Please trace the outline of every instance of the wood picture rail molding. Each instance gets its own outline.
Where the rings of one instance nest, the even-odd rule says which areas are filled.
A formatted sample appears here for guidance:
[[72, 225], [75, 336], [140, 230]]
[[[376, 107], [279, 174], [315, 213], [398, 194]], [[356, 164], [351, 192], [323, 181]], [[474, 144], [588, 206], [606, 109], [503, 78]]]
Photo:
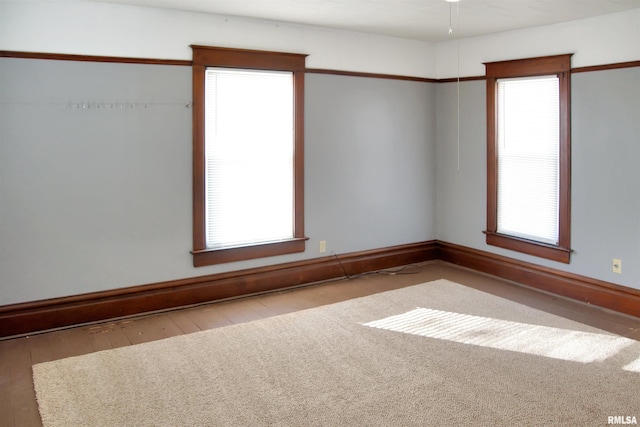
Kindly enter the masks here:
[[[36, 52], [18, 51], [0, 50], [0, 57], [32, 59], [58, 60], [92, 62], [123, 63], [165, 65], [192, 66], [193, 62], [188, 60], [145, 58], [67, 54]], [[306, 68], [305, 73], [323, 74], [386, 79], [424, 82], [439, 83], [464, 82], [468, 81], [485, 80], [485, 76], [472, 76], [444, 78], [439, 79], [409, 76], [374, 73], [312, 68]], [[576, 73], [607, 70], [623, 68], [640, 67], [640, 60], [625, 62], [572, 68], [571, 72]]]
[[87, 323], [107, 320], [273, 291], [421, 262], [440, 260], [548, 292], [634, 316], [640, 317], [640, 290], [630, 288], [517, 260], [483, 251], [436, 240], [422, 242], [379, 249], [332, 256], [204, 276], [46, 300], [0, 306], [0, 337], [16, 336]]
[[122, 63], [135, 64], [169, 65], [186, 66], [191, 66], [193, 61], [189, 60], [162, 59], [152, 58], [123, 57], [107, 56], [83, 55], [34, 52], [0, 50], [0, 57], [31, 59], [54, 60], [89, 62]]

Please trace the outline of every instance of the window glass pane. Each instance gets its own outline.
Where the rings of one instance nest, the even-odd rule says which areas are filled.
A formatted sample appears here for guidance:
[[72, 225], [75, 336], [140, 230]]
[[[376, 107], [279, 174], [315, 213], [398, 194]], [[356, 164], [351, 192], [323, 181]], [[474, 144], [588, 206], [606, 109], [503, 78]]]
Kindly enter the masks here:
[[547, 76], [540, 78], [510, 79], [498, 79], [497, 151], [498, 156], [498, 232], [501, 233], [553, 244], [558, 244], [559, 188], [559, 84], [557, 76]]
[[278, 72], [209, 68], [206, 72], [205, 132], [206, 178], [206, 244], [208, 248], [218, 248], [279, 240], [293, 237], [293, 149], [294, 145], [293, 76], [292, 72]]

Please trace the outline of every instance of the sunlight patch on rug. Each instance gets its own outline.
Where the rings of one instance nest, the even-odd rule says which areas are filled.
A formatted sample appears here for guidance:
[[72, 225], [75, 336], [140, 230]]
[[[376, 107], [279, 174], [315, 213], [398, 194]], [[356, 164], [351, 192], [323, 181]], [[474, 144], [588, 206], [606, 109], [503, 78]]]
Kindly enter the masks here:
[[640, 373], [640, 356], [639, 358], [632, 362], [626, 365], [622, 368], [623, 370], [632, 372], [636, 372]]
[[[364, 323], [364, 326], [466, 344], [488, 347], [494, 349], [513, 351], [567, 361], [586, 363], [603, 362], [636, 343], [624, 337], [529, 324], [425, 308], [417, 308], [402, 314], [391, 316], [380, 320]], [[628, 371], [640, 372], [640, 358], [621, 368]]]

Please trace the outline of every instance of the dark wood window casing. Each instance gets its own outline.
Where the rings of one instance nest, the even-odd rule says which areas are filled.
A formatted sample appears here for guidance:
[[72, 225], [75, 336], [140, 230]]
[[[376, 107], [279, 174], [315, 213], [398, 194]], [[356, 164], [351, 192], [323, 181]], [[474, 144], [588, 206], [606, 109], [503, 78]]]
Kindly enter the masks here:
[[[570, 263], [570, 218], [570, 180], [571, 176], [570, 127], [571, 54], [486, 63], [487, 115], [487, 215], [486, 244], [492, 245], [563, 263]], [[559, 215], [559, 236], [557, 246], [497, 233], [497, 219], [498, 164], [497, 149], [497, 79], [506, 78], [541, 76], [543, 75], [557, 75], [559, 79], [560, 111], [560, 130]]]
[[[192, 65], [193, 77], [193, 253], [193, 261], [195, 267], [301, 252], [305, 251], [304, 218], [304, 86], [305, 63], [306, 55], [299, 54], [200, 46], [192, 45], [193, 59]], [[205, 225], [205, 126], [204, 120], [205, 100], [205, 72], [207, 67], [221, 67], [266, 70], [289, 71], [293, 73], [294, 87], [294, 165], [293, 170], [294, 178], [294, 212], [293, 237], [289, 239], [252, 245], [219, 249], [206, 248]]]

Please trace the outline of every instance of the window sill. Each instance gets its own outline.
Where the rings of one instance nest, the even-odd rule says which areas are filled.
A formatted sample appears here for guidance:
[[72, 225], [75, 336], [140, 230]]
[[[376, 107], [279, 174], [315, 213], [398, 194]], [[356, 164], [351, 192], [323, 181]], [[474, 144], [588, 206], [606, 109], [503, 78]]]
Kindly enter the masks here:
[[553, 245], [533, 241], [488, 231], [482, 231], [486, 236], [486, 242], [487, 244], [547, 259], [567, 264], [570, 264], [570, 259], [571, 249]]
[[192, 250], [194, 267], [212, 265], [267, 257], [295, 253], [304, 252], [305, 248], [305, 243], [308, 237], [301, 237], [273, 242], [269, 242], [246, 246], [215, 249]]

